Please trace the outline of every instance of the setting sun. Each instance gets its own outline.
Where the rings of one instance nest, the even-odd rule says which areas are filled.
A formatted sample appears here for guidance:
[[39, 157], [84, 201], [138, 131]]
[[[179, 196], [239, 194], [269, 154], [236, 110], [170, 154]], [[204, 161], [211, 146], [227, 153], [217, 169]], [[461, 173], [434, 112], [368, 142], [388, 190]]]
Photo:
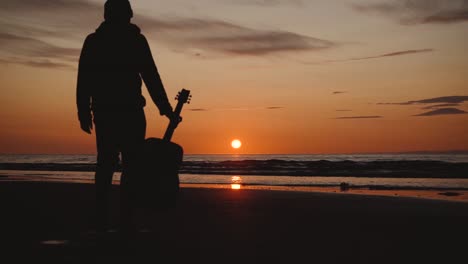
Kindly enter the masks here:
[[231, 144], [232, 148], [237, 149], [239, 149], [242, 145], [241, 141], [237, 139], [236, 139], [232, 141]]

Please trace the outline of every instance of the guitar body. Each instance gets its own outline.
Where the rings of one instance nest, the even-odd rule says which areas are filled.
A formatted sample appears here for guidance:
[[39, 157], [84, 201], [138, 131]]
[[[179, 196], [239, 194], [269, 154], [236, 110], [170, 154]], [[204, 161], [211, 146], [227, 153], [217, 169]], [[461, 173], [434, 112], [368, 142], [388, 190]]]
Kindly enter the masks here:
[[170, 121], [163, 139], [157, 138], [147, 138], [141, 149], [141, 154], [139, 160], [138, 173], [131, 179], [131, 183], [136, 203], [136, 207], [140, 207], [152, 209], [169, 209], [176, 206], [179, 189], [179, 169], [182, 164], [183, 158], [183, 148], [177, 144], [170, 141], [174, 132], [181, 120], [180, 115], [182, 108], [185, 103], [190, 103], [190, 91], [182, 89], [177, 96], [178, 103], [174, 111], [174, 115], [178, 117]]
[[175, 207], [177, 200], [179, 189], [179, 169], [182, 163], [183, 157], [183, 148], [178, 144], [157, 138], [147, 138], [142, 149], [140, 161], [139, 172], [133, 180], [137, 207], [160, 209], [169, 209]]

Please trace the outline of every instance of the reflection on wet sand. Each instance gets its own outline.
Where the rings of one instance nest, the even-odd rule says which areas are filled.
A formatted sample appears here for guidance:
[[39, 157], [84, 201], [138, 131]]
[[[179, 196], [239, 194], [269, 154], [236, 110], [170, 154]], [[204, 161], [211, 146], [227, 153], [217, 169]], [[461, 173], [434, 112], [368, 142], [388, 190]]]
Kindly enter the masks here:
[[44, 241], [39, 242], [44, 245], [63, 245], [68, 244], [69, 241], [65, 240], [48, 240]]
[[242, 189], [241, 188], [242, 178], [239, 176], [235, 176], [231, 177], [231, 189], [236, 190]]

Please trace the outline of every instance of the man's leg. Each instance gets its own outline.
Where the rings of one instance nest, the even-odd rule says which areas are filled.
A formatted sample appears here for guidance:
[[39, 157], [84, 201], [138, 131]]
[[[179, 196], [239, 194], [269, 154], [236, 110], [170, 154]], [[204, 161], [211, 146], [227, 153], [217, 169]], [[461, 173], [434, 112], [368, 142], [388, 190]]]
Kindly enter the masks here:
[[120, 203], [121, 211], [121, 226], [124, 232], [132, 232], [135, 224], [133, 220], [134, 214], [134, 209], [136, 190], [132, 189], [131, 182], [132, 178], [138, 171], [139, 158], [141, 154], [141, 148], [145, 139], [146, 125], [146, 121], [143, 109], [141, 111], [129, 112], [123, 119], [127, 121], [121, 129], [123, 138], [122, 141], [122, 172], [120, 190], [121, 199]]
[[108, 223], [110, 203], [110, 192], [112, 184], [112, 180], [114, 171], [114, 166], [104, 163], [103, 165], [102, 163], [97, 165], [95, 176], [96, 200], [96, 215], [97, 227], [98, 231], [106, 231], [108, 227]]
[[108, 227], [108, 223], [110, 203], [110, 192], [112, 185], [113, 174], [116, 169], [119, 160], [118, 155], [119, 154], [114, 135], [113, 127], [107, 121], [109, 120], [100, 120], [96, 121], [95, 119], [95, 126], [97, 149], [97, 166], [95, 176], [96, 200], [96, 222], [98, 231], [106, 231]]

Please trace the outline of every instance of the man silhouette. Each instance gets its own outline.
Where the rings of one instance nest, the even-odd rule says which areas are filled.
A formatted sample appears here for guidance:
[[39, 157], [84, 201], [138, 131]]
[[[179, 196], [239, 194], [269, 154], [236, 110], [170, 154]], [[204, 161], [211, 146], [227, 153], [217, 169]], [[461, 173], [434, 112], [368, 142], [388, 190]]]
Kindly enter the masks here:
[[142, 79], [145, 83], [151, 97], [161, 113], [171, 119], [175, 118], [150, 50], [147, 40], [136, 25], [130, 23], [133, 14], [129, 0], [108, 0], [105, 4], [104, 21], [95, 32], [87, 36], [80, 56], [77, 87], [77, 101], [79, 122], [82, 130], [91, 135], [94, 120], [97, 146], [97, 166], [95, 176], [97, 220], [97, 231], [106, 231], [109, 206], [109, 192], [111, 187], [113, 174], [119, 162], [119, 152], [122, 160], [121, 192], [121, 228], [131, 228], [132, 207], [130, 199], [131, 195], [128, 182], [137, 169], [139, 146], [145, 141], [146, 121], [143, 108], [146, 103], [141, 91]]

